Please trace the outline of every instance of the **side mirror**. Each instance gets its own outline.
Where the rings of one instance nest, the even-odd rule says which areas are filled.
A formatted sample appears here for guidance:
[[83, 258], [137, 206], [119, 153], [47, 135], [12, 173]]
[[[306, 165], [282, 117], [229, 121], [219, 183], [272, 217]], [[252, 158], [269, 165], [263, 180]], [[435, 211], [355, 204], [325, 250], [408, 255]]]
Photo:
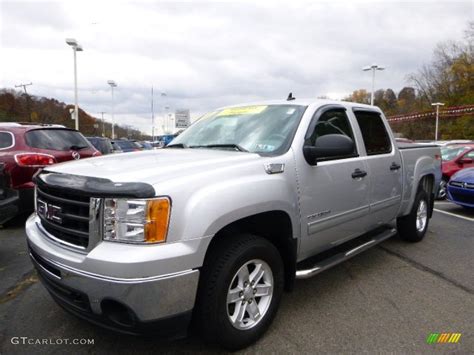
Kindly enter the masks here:
[[353, 153], [355, 145], [352, 139], [344, 135], [340, 134], [329, 134], [317, 138], [314, 146], [308, 145], [303, 146], [303, 154], [308, 164], [313, 165], [317, 165], [317, 159], [322, 157], [326, 158], [331, 157], [345, 156]]
[[473, 159], [471, 158], [462, 158], [457, 161], [459, 165], [460, 163], [461, 165], [465, 164], [471, 164], [473, 163]]

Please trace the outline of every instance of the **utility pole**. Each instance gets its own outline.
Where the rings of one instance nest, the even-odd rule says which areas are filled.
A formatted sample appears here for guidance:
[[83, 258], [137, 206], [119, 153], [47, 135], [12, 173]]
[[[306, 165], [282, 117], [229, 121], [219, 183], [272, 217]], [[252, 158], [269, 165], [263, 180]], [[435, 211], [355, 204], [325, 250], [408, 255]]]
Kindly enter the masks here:
[[107, 112], [100, 112], [102, 121], [102, 136], [105, 137], [105, 127], [104, 114]]
[[439, 113], [439, 106], [443, 106], [446, 104], [439, 102], [438, 102], [430, 104], [433, 106], [436, 106], [436, 115], [435, 132], [435, 141], [439, 140], [438, 139], [438, 131]]
[[29, 95], [27, 91], [26, 87], [32, 85], [32, 82], [28, 83], [24, 83], [16, 85], [15, 84], [15, 88], [19, 88], [22, 87], [26, 96], [26, 102], [28, 117], [28, 121], [31, 122], [31, 116], [29, 100]]
[[29, 95], [28, 94], [28, 93], [26, 89], [26, 87], [32, 85], [32, 82], [25, 84], [19, 84], [14, 86], [17, 88], [18, 88], [22, 87], [24, 90], [25, 94]]
[[152, 142], [154, 142], [154, 127], [155, 129], [154, 122], [154, 98], [153, 85], [151, 88], [151, 109], [152, 127]]

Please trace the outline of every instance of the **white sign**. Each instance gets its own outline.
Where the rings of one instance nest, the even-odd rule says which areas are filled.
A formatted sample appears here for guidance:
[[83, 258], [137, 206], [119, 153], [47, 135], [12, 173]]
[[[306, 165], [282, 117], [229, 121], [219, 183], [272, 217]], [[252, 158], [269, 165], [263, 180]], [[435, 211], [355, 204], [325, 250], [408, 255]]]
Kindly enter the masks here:
[[176, 110], [175, 113], [175, 127], [178, 128], [185, 128], [189, 127], [190, 123], [190, 113], [189, 109], [185, 109], [187, 110]]

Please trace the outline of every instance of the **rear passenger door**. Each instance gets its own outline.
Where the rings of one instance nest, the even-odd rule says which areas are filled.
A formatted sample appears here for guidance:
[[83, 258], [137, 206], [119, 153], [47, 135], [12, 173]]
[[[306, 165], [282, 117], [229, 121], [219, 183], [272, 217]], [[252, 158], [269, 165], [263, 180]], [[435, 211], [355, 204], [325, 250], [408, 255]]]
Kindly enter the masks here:
[[370, 191], [369, 195], [370, 213], [370, 222], [372, 228], [388, 223], [396, 217], [400, 206], [402, 190], [402, 166], [400, 154], [389, 134], [389, 129], [387, 121], [383, 119], [381, 115], [378, 111], [367, 109], [356, 109], [355, 107], [353, 111], [359, 126], [363, 140], [367, 156], [366, 162], [368, 166], [368, 177], [370, 181]]

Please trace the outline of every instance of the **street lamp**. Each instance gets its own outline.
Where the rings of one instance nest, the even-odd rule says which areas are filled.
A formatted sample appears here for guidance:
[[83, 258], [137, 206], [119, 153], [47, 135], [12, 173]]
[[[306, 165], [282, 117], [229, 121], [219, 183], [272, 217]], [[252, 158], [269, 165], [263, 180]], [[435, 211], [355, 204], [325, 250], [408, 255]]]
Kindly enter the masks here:
[[436, 105], [436, 116], [435, 133], [435, 141], [439, 140], [438, 139], [438, 130], [439, 112], [439, 106], [444, 106], [445, 104], [443, 103], [438, 102], [430, 104], [435, 107]]
[[79, 131], [79, 125], [78, 104], [78, 99], [77, 78], [77, 67], [76, 52], [80, 51], [84, 51], [83, 50], [82, 46], [78, 44], [78, 43], [75, 39], [71, 38], [67, 38], [66, 41], [67, 44], [72, 47], [74, 55], [74, 100], [75, 108], [74, 112], [75, 124], [75, 129]]
[[[151, 104], [152, 122], [152, 140], [154, 143], [155, 136], [154, 131], [155, 133], [155, 129], [154, 110], [154, 94], [153, 87], [152, 85], [151, 92]], [[159, 96], [164, 97], [168, 95], [164, 92], [161, 92]]]
[[373, 107], [374, 103], [374, 95], [375, 77], [375, 73], [378, 69], [379, 71], [384, 70], [385, 70], [385, 67], [382, 67], [375, 64], [371, 64], [373, 65], [362, 68], [363, 71], [367, 71], [372, 70], [372, 84], [371, 99], [371, 103], [370, 103]]
[[102, 121], [102, 137], [105, 137], [105, 127], [104, 114], [108, 112], [101, 111], [103, 112], [100, 112]]
[[168, 117], [168, 110], [171, 108], [168, 106], [166, 106], [164, 107], [165, 111], [164, 117], [165, 127], [166, 131], [165, 134], [168, 134], [169, 130]]
[[114, 80], [108, 80], [107, 82], [110, 87], [111, 87], [112, 103], [111, 107], [112, 111], [111, 110], [112, 122], [112, 139], [115, 139], [114, 128], [115, 121], [114, 118], [114, 88], [118, 86], [117, 85]]

